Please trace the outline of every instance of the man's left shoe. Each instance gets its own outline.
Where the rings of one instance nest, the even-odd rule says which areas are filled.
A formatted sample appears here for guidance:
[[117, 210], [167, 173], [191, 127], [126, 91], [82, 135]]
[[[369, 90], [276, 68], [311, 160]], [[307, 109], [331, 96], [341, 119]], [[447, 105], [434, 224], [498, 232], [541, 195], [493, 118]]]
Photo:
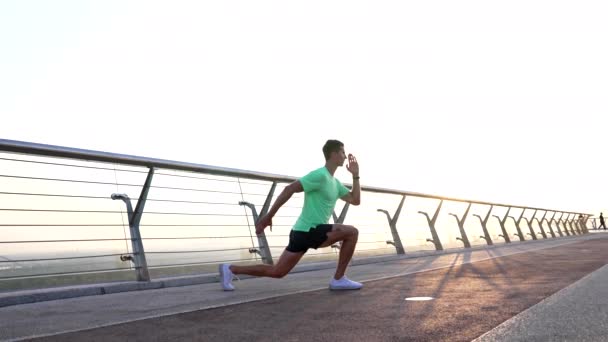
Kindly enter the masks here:
[[232, 284], [233, 274], [230, 269], [230, 265], [228, 264], [220, 264], [219, 267], [220, 283], [224, 291], [232, 291], [234, 290], [234, 286]]
[[349, 279], [345, 276], [343, 276], [340, 280], [332, 279], [328, 287], [332, 290], [357, 290], [362, 288], [363, 284], [353, 281]]

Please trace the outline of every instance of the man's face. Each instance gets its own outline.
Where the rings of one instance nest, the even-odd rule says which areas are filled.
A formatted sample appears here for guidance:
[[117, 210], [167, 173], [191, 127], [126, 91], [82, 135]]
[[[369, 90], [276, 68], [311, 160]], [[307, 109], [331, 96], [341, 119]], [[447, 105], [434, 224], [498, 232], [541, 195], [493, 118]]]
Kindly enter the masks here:
[[340, 147], [339, 151], [335, 152], [332, 153], [334, 160], [335, 161], [337, 165], [342, 166], [344, 165], [344, 161], [346, 160], [346, 154], [344, 148], [345, 147]]

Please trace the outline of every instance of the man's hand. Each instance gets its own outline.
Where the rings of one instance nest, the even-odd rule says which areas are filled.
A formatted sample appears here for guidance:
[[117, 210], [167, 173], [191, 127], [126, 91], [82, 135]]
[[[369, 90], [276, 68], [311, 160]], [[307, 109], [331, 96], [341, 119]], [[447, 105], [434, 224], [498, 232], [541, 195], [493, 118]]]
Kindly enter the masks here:
[[270, 226], [270, 231], [272, 231], [272, 219], [273, 218], [268, 215], [263, 215], [265, 216], [260, 217], [256, 223], [255, 228], [256, 226], [256, 234], [258, 235], [262, 233], [267, 226]]
[[349, 172], [355, 177], [359, 176], [359, 166], [357, 161], [355, 157], [351, 154], [349, 154], [348, 157], [348, 163], [346, 167]]

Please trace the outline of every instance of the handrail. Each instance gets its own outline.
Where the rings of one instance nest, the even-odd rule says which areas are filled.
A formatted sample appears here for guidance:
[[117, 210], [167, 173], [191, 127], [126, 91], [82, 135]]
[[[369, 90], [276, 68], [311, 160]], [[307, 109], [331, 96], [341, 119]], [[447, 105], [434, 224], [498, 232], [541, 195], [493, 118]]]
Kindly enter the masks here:
[[[0, 151], [45, 156], [84, 160], [102, 162], [117, 163], [134, 166], [140, 166], [152, 168], [161, 168], [185, 171], [198, 172], [221, 176], [240, 177], [258, 180], [277, 182], [293, 182], [299, 178], [294, 177], [239, 169], [176, 161], [105, 152], [28, 142], [4, 139], [0, 139]], [[456, 202], [463, 202], [484, 205], [488, 205], [536, 210], [555, 211], [555, 209], [548, 209], [516, 205], [512, 205], [483, 201], [456, 198], [384, 188], [367, 186], [361, 186], [362, 191], [388, 194], [403, 195], [424, 198], [430, 198]], [[593, 214], [577, 213], [591, 216]], [[347, 187], [353, 185], [346, 183]]]

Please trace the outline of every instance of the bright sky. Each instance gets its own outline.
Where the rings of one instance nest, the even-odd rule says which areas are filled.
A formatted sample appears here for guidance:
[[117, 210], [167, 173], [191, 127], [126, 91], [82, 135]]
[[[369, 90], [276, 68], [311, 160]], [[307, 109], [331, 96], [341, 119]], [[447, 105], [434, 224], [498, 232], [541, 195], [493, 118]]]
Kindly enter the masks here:
[[[340, 139], [359, 160], [362, 184], [441, 195], [593, 213], [608, 212], [605, 196], [606, 127], [599, 123], [608, 111], [608, 20], [607, 1], [304, 1], [38, 1], [4, 0], [0, 4], [0, 134], [2, 138], [299, 176], [324, 163], [321, 148], [326, 139]], [[350, 183], [346, 169], [341, 169], [336, 176]]]

